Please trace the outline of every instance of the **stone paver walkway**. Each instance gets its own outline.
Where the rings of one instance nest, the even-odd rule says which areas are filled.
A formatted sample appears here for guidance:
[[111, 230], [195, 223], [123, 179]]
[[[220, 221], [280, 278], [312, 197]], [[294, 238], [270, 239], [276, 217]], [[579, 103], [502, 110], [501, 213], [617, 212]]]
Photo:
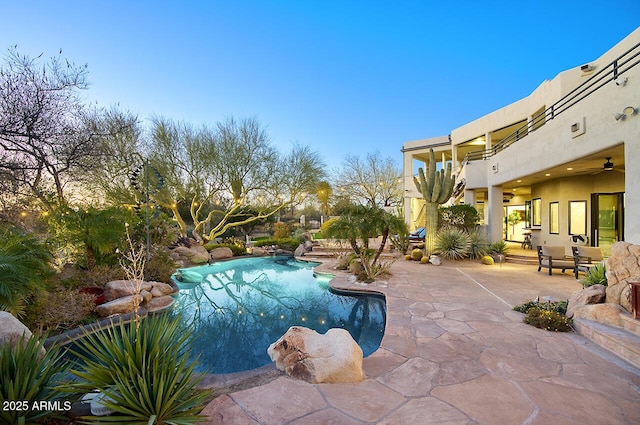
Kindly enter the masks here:
[[[534, 328], [522, 322], [523, 315], [511, 310], [512, 306], [537, 297], [552, 296], [558, 299], [566, 299], [582, 286], [568, 273], [554, 272], [553, 276], [537, 272], [535, 267], [508, 264], [489, 266], [466, 262], [447, 263], [439, 267], [400, 260], [392, 266], [392, 276], [366, 287], [385, 293], [387, 301], [387, 325], [380, 349], [363, 361], [366, 380], [358, 384], [310, 384], [281, 376], [267, 384], [217, 397], [203, 411], [209, 418], [208, 424], [271, 424], [275, 425], [338, 424], [342, 425], [373, 424], [403, 425], [408, 424], [439, 424], [608, 425], [640, 423], [640, 371], [574, 333], [554, 333]], [[351, 283], [343, 272], [334, 272], [338, 275], [331, 283], [338, 287], [362, 289], [362, 285]], [[326, 262], [319, 270], [332, 272], [331, 262]]]

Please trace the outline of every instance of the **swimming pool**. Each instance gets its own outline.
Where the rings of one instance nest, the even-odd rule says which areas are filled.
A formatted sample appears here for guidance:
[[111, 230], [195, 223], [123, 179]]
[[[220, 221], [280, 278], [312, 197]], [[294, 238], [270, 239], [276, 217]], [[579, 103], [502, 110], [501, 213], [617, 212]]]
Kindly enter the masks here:
[[386, 315], [386, 304], [383, 296], [372, 294], [340, 294], [330, 288], [328, 283], [332, 275], [314, 273], [313, 268], [321, 263], [301, 261], [291, 257], [274, 256], [245, 258], [179, 270], [179, 273], [194, 272], [203, 277], [201, 283], [181, 283], [174, 277], [180, 288], [175, 310], [187, 320], [194, 320], [196, 332], [192, 341], [194, 353], [200, 353], [197, 370], [212, 374], [239, 372], [256, 368], [272, 363], [266, 352], [269, 345], [283, 335], [290, 326], [299, 325], [324, 333], [331, 328], [340, 327], [348, 330], [362, 349], [365, 357], [377, 350], [384, 334]]

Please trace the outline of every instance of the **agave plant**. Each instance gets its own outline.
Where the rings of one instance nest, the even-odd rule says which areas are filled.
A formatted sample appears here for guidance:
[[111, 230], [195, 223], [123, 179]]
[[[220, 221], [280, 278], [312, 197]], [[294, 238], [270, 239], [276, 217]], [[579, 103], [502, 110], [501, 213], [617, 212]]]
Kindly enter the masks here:
[[71, 372], [79, 381], [66, 386], [67, 391], [88, 393], [98, 390], [105, 396], [102, 400], [103, 406], [114, 411], [113, 415], [83, 418], [90, 424], [190, 424], [207, 420], [198, 414], [202, 407], [210, 399], [210, 391], [197, 389], [197, 385], [201, 379], [194, 371], [196, 363], [190, 360], [191, 347], [187, 344], [193, 329], [180, 319], [164, 314], [147, 318], [139, 323], [120, 324], [83, 337], [72, 353], [82, 360], [83, 365], [72, 368]]
[[472, 244], [469, 234], [461, 230], [454, 228], [445, 227], [439, 231], [436, 237], [436, 250], [445, 258], [452, 260], [456, 260], [464, 258], [468, 256], [470, 252]]
[[56, 347], [50, 347], [43, 356], [42, 352], [43, 342], [34, 337], [23, 338], [14, 346], [10, 343], [0, 343], [0, 403], [3, 407], [0, 411], [0, 423], [7, 424], [34, 424], [36, 420], [54, 414], [53, 410], [41, 409], [32, 409], [35, 403], [46, 401], [50, 406], [58, 404], [61, 411], [70, 407], [70, 402], [63, 398], [64, 394], [57, 386], [60, 377], [64, 376], [67, 368], [67, 362], [62, 359], [60, 352]]
[[480, 259], [488, 253], [489, 249], [489, 241], [486, 235], [483, 231], [479, 230], [474, 230], [469, 233], [471, 243], [470, 250], [469, 254], [470, 258], [476, 259]]
[[604, 263], [595, 263], [589, 269], [586, 273], [584, 278], [581, 282], [584, 288], [594, 285], [599, 284], [606, 286], [608, 283], [606, 275], [606, 267]]

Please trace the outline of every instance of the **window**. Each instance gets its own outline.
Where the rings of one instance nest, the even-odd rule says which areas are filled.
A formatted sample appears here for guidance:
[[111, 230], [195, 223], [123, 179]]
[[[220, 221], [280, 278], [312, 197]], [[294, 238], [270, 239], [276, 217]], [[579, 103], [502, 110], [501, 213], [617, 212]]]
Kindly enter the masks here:
[[542, 216], [541, 207], [542, 203], [541, 202], [541, 198], [536, 198], [532, 200], [532, 220], [531, 225], [534, 227], [540, 227], [542, 223], [541, 222], [541, 214]]
[[559, 234], [559, 202], [551, 202], [549, 205], [549, 234]]
[[586, 235], [586, 213], [587, 201], [569, 201], [569, 235]]

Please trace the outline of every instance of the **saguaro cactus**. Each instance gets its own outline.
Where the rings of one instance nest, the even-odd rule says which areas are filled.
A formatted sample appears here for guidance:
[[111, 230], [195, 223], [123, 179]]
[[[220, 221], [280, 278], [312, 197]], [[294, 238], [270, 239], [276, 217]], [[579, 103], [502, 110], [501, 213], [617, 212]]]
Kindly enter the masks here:
[[447, 164], [446, 170], [436, 170], [436, 163], [434, 151], [430, 148], [429, 158], [429, 162], [426, 173], [419, 167], [419, 177], [414, 177], [414, 182], [418, 190], [422, 195], [425, 201], [425, 211], [426, 215], [425, 226], [425, 254], [428, 256], [432, 254], [435, 248], [435, 245], [438, 221], [438, 209], [439, 205], [444, 204], [451, 196], [453, 189], [454, 179], [452, 176], [452, 167], [451, 163]]

